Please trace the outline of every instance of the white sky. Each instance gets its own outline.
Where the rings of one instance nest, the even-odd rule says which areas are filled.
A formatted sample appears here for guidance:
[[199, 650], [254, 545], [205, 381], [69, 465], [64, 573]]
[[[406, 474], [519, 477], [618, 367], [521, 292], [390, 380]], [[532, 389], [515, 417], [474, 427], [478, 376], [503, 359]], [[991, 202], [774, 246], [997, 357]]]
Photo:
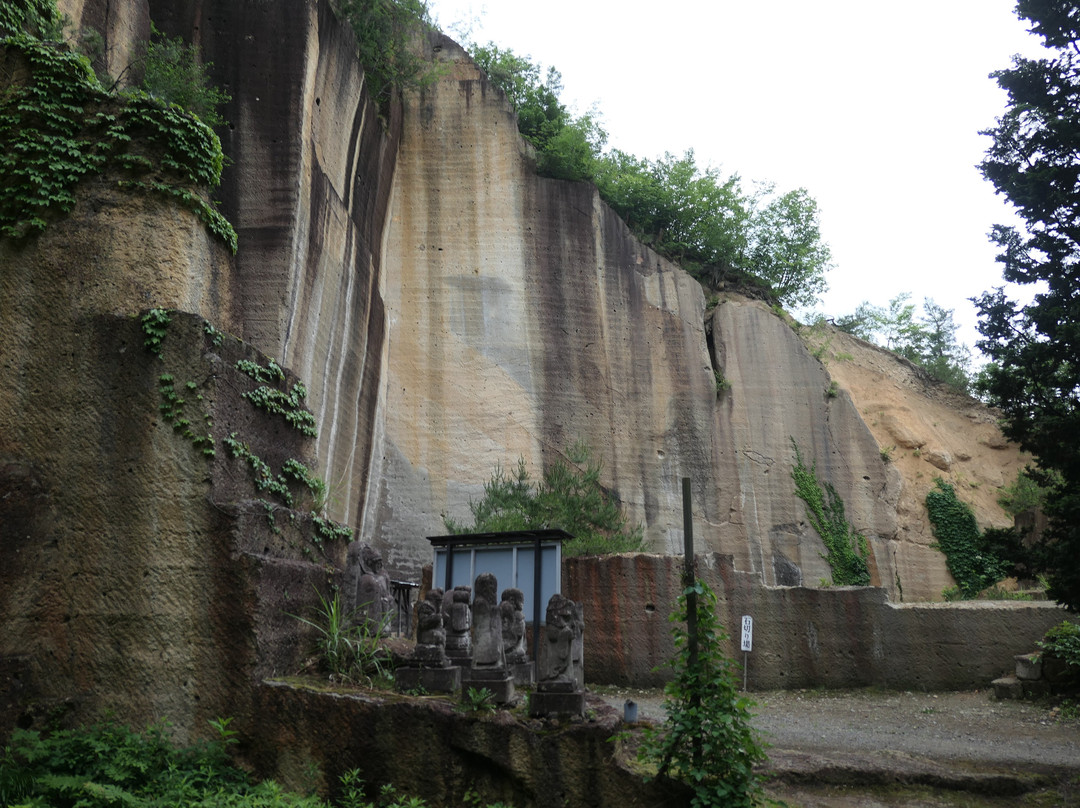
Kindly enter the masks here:
[[430, 0], [429, 6], [440, 27], [459, 41], [493, 42], [562, 73], [563, 99], [580, 114], [596, 103], [611, 146], [648, 159], [693, 148], [698, 165], [740, 174], [748, 191], [755, 180], [772, 181], [781, 192], [804, 186], [819, 203], [823, 236], [832, 249], [835, 265], [820, 310], [833, 317], [852, 312], [863, 299], [880, 306], [904, 291], [918, 304], [926, 297], [955, 312], [961, 341], [974, 348], [976, 314], [967, 299], [1002, 283], [995, 250], [985, 236], [993, 223], [1011, 221], [1006, 205], [976, 169], [990, 140], [977, 134], [1005, 110], [1005, 95], [987, 74], [1010, 65], [1012, 54], [1038, 55], [1038, 41], [1013, 14], [1015, 0], [909, 0], [901, 4], [859, 0], [667, 0], [659, 3], [616, 3], [603, 0]]

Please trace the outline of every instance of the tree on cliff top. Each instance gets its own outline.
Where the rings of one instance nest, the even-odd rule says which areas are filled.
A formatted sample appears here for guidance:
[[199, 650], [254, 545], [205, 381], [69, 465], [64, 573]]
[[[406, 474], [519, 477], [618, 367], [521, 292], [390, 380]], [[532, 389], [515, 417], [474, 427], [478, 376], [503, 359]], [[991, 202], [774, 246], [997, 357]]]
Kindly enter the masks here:
[[810, 306], [826, 288], [825, 274], [831, 267], [831, 251], [821, 237], [817, 204], [804, 188], [778, 195], [770, 184], [760, 184], [754, 193], [744, 192], [739, 175], [723, 176], [715, 167], [699, 168], [692, 149], [679, 157], [667, 153], [656, 160], [641, 159], [619, 150], [602, 151], [607, 139], [596, 111], [575, 117], [560, 100], [562, 81], [558, 71], [549, 67], [546, 74], [530, 59], [490, 43], [485, 46], [469, 45], [470, 54], [492, 83], [503, 91], [515, 110], [520, 134], [536, 148], [538, 174], [551, 178], [595, 182], [602, 199], [625, 221], [635, 236], [657, 252], [680, 265], [707, 286], [715, 286], [720, 278], [753, 276], [768, 286], [774, 299], [787, 306]]
[[920, 366], [936, 379], [961, 392], [968, 393], [972, 382], [968, 370], [970, 353], [966, 345], [956, 339], [957, 326], [953, 318], [954, 312], [939, 305], [929, 298], [924, 300], [922, 317], [917, 317], [915, 304], [910, 303], [910, 293], [903, 293], [890, 300], [887, 308], [873, 305], [866, 301], [859, 305], [854, 313], [837, 318], [836, 327], [861, 339], [880, 345]]
[[562, 551], [565, 556], [594, 555], [641, 551], [644, 547], [642, 526], [630, 526], [617, 501], [604, 489], [599, 480], [601, 464], [592, 459], [590, 449], [580, 442], [569, 448], [566, 459], [561, 458], [545, 471], [541, 482], [531, 481], [524, 459], [520, 458], [515, 472], [509, 475], [498, 466], [484, 487], [484, 496], [478, 501], [469, 502], [474, 524], [468, 526], [446, 517], [444, 523], [449, 533], [496, 532], [545, 529], [562, 529], [573, 535], [575, 539], [565, 542]]
[[1015, 58], [1012, 67], [991, 74], [1008, 94], [1007, 110], [993, 129], [983, 132], [994, 139], [979, 169], [1010, 202], [1025, 223], [1024, 233], [1012, 226], [994, 225], [990, 238], [1002, 249], [998, 257], [1006, 281], [1034, 288], [1033, 300], [1025, 306], [1007, 298], [1002, 287], [975, 298], [980, 315], [978, 347], [994, 361], [981, 374], [979, 385], [991, 403], [1002, 410], [1004, 434], [1036, 457], [1036, 480], [1047, 486], [1046, 509], [1050, 524], [1044, 540], [1049, 563], [1049, 595], [1073, 609], [1080, 609], [1080, 460], [1076, 436], [1080, 431], [1080, 146], [1080, 11], [1075, 3], [1058, 0], [1019, 0], [1016, 11], [1052, 52], [1044, 59]]
[[427, 4], [422, 0], [336, 0], [334, 6], [339, 16], [350, 24], [356, 37], [358, 57], [365, 70], [365, 79], [369, 93], [383, 109], [394, 91], [424, 86], [434, 80], [436, 72], [415, 46], [415, 40], [433, 26]]

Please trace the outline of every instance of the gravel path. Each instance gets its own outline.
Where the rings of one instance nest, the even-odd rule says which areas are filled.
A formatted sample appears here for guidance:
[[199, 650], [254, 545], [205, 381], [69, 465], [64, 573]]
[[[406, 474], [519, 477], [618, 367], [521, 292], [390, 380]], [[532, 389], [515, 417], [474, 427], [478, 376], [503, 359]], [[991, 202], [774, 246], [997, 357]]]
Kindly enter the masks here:
[[[1061, 719], [1060, 712], [1038, 703], [993, 700], [990, 691], [930, 693], [859, 691], [770, 691], [749, 694], [756, 702], [753, 723], [769, 745], [770, 764], [780, 777], [769, 793], [793, 806], [832, 806], [1080, 805], [1080, 721]], [[602, 688], [601, 697], [621, 711], [626, 698], [636, 701], [640, 720], [663, 720], [661, 692]], [[965, 793], [965, 802], [944, 801], [944, 793]]]

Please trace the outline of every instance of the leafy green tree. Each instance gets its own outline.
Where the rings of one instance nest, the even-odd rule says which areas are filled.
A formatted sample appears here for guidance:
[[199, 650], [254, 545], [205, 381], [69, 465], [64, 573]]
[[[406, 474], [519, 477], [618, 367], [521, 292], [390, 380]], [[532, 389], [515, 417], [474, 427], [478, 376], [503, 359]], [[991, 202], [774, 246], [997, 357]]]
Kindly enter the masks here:
[[1073, 609], [1080, 608], [1080, 460], [1076, 436], [1080, 431], [1080, 194], [1077, 183], [1080, 172], [1080, 17], [1075, 4], [1053, 0], [1018, 0], [1016, 11], [1052, 52], [1042, 59], [1015, 57], [1012, 66], [992, 74], [1008, 97], [1006, 111], [986, 134], [993, 140], [980, 167], [983, 174], [1012, 205], [1024, 223], [1023, 228], [995, 224], [990, 236], [998, 246], [1004, 281], [1034, 289], [1032, 301], [1023, 305], [1007, 297], [1003, 287], [985, 293], [974, 299], [980, 314], [978, 347], [993, 361], [980, 377], [980, 387], [990, 403], [1002, 410], [1004, 433], [1037, 459], [1036, 478], [1048, 488], [1046, 505], [1049, 527], [1045, 534], [1051, 596]]
[[750, 221], [749, 234], [750, 247], [747, 269], [767, 281], [778, 299], [786, 305], [797, 307], [810, 307], [827, 288], [825, 274], [831, 267], [831, 252], [829, 246], [822, 240], [817, 203], [805, 189], [800, 188], [777, 197], [767, 198], [759, 210], [754, 211]]
[[349, 23], [355, 34], [359, 59], [365, 70], [365, 79], [369, 92], [384, 111], [395, 88], [399, 90], [423, 87], [435, 80], [437, 73], [415, 46], [416, 40], [433, 26], [427, 4], [422, 0], [335, 0], [335, 7], [339, 16]]
[[596, 162], [606, 141], [606, 133], [599, 123], [599, 115], [594, 111], [576, 118], [559, 99], [563, 88], [561, 74], [552, 66], [542, 75], [541, 67], [528, 58], [490, 43], [484, 46], [470, 46], [469, 53], [488, 76], [489, 80], [506, 94], [517, 115], [519, 132], [537, 149], [537, 170], [542, 176], [578, 181], [592, 180], [596, 172]]
[[575, 118], [561, 101], [562, 77], [553, 67], [544, 72], [531, 59], [492, 44], [470, 47], [470, 54], [495, 86], [503, 90], [517, 114], [519, 132], [536, 148], [538, 174], [553, 178], [595, 182], [602, 199], [623, 219], [636, 237], [662, 255], [678, 263], [705, 284], [715, 286], [722, 280], [756, 278], [769, 286], [774, 299], [791, 306], [810, 305], [825, 289], [824, 275], [831, 266], [830, 250], [821, 237], [816, 203], [803, 188], [777, 197], [770, 186], [752, 196], [743, 190], [739, 176], [724, 177], [716, 168], [699, 166], [691, 149], [680, 157], [667, 153], [652, 162], [618, 150], [603, 153], [607, 138], [595, 110]]
[[[703, 581], [694, 581], [679, 596], [677, 608], [670, 618], [674, 626], [676, 655], [670, 663], [675, 675], [665, 688], [665, 720], [662, 725], [646, 727], [644, 741], [639, 749], [639, 759], [656, 764], [658, 777], [669, 776], [686, 782], [695, 793], [691, 803], [695, 808], [734, 808], [755, 806], [762, 790], [753, 765], [766, 759], [764, 749], [750, 723], [752, 702], [739, 695], [736, 665], [725, 653], [726, 635], [716, 616], [717, 597]], [[692, 650], [688, 630], [685, 626], [691, 613], [690, 595], [694, 595], [696, 622], [696, 647]]]
[[910, 303], [910, 293], [903, 293], [890, 300], [887, 308], [874, 306], [865, 300], [853, 314], [837, 318], [836, 325], [839, 329], [870, 342], [879, 344], [920, 366], [936, 379], [962, 392], [968, 392], [972, 383], [969, 371], [970, 351], [956, 339], [957, 326], [953, 318], [953, 310], [943, 308], [928, 297], [924, 300], [922, 317], [917, 317], [915, 304]]
[[642, 160], [618, 151], [605, 156], [599, 165], [596, 180], [601, 195], [644, 243], [693, 272], [708, 264], [741, 265], [745, 263], [749, 213], [749, 200], [743, 192], [737, 174], [724, 179], [715, 168], [699, 169], [691, 149], [679, 158], [668, 153], [655, 161]]
[[580, 442], [568, 450], [566, 460], [560, 459], [544, 472], [542, 481], [533, 484], [523, 458], [519, 458], [516, 471], [509, 475], [498, 466], [484, 487], [484, 496], [478, 501], [469, 502], [474, 524], [468, 526], [448, 518], [443, 521], [449, 533], [486, 532], [545, 529], [562, 529], [576, 537], [563, 545], [564, 556], [641, 552], [644, 546], [642, 527], [629, 525], [618, 503], [602, 486], [599, 479], [601, 464], [591, 458], [591, 451]]

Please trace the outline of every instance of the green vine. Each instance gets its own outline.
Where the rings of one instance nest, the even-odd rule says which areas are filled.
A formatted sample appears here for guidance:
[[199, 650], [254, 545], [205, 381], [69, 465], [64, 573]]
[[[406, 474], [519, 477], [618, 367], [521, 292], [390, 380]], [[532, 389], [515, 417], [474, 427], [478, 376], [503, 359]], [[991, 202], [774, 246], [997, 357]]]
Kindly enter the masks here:
[[312, 520], [314, 525], [317, 542], [348, 542], [352, 540], [354, 532], [351, 528], [341, 525], [331, 520], [325, 519], [312, 512]]
[[[172, 425], [174, 430], [187, 439], [209, 459], [215, 458], [216, 453], [212, 430], [213, 423], [210, 415], [204, 412], [202, 416], [206, 430], [206, 435], [199, 435], [194, 432], [191, 422], [185, 415], [185, 399], [178, 395], [175, 388], [173, 376], [167, 373], [159, 376], [159, 392], [161, 399], [159, 409], [164, 420]], [[203, 396], [198, 391], [198, 385], [192, 381], [188, 381], [185, 386], [189, 392], [195, 394], [196, 400], [202, 404]]]
[[852, 525], [847, 521], [843, 501], [830, 483], [825, 483], [823, 488], [816, 476], [816, 463], [807, 469], [804, 463], [798, 446], [792, 438], [796, 462], [791, 474], [796, 486], [796, 495], [806, 503], [808, 519], [820, 536], [827, 550], [822, 557], [829, 565], [832, 572], [832, 584], [837, 585], [868, 586], [871, 581], [867, 560], [869, 549], [865, 537], [855, 531]]
[[[326, 483], [303, 463], [293, 458], [286, 458], [278, 474], [233, 432], [223, 442], [230, 456], [241, 460], [248, 465], [257, 491], [273, 497], [290, 509], [294, 505], [294, 486], [302, 486], [311, 492], [314, 509], [311, 514], [313, 525], [311, 541], [314, 545], [351, 540], [354, 531], [318, 515], [325, 505], [327, 494]], [[301, 408], [307, 390], [298, 380], [287, 393], [267, 385], [284, 382], [287, 374], [272, 358], [264, 366], [252, 360], [240, 359], [234, 368], [260, 383], [260, 387], [243, 395], [254, 406], [282, 416], [303, 434], [312, 437], [316, 435], [314, 415]], [[210, 460], [216, 456], [212, 417], [204, 411], [205, 436], [197, 433], [186, 410], [190, 397], [201, 404], [204, 400], [198, 384], [192, 380], [179, 385], [174, 376], [166, 372], [158, 376], [161, 418]], [[164, 308], [152, 308], [140, 320], [146, 350], [161, 359], [171, 313]], [[209, 322], [204, 322], [203, 333], [211, 345], [219, 347], [225, 336]], [[262, 499], [271, 531], [280, 533], [274, 517], [274, 504]]]
[[309, 490], [316, 501], [325, 496], [325, 484], [309, 468], [299, 461], [292, 458], [286, 460], [280, 473], [276, 475], [268, 464], [252, 452], [246, 443], [238, 439], [237, 433], [233, 432], [223, 440], [231, 456], [242, 460], [248, 464], [253, 476], [253, 481], [257, 491], [271, 494], [288, 507], [293, 507], [293, 496], [290, 483], [302, 484]]
[[17, 239], [45, 231], [50, 218], [70, 212], [74, 205], [76, 188], [83, 179], [111, 169], [125, 174], [118, 187], [160, 193], [191, 208], [216, 236], [236, 252], [236, 233], [224, 217], [190, 187], [217, 187], [224, 160], [218, 136], [198, 118], [138, 91], [110, 92], [103, 89], [85, 56], [72, 53], [65, 44], [44, 41], [22, 31], [0, 41], [5, 50], [21, 54], [29, 66], [29, 78], [9, 86], [0, 99], [0, 235]]
[[267, 382], [284, 382], [284, 372], [272, 358], [265, 367], [249, 360], [239, 360], [236, 365], [237, 369], [261, 383], [255, 390], [245, 392], [242, 396], [255, 406], [266, 411], [283, 417], [289, 425], [308, 437], [317, 437], [316, 421], [314, 415], [306, 409], [303, 403], [307, 393], [306, 388], [299, 380], [287, 391], [269, 386]]
[[141, 324], [144, 335], [144, 347], [160, 359], [164, 341], [167, 331], [167, 327], [170, 322], [170, 318], [167, 310], [159, 308], [151, 308], [141, 319]]
[[[177, 392], [174, 375], [164, 372], [158, 377], [159, 411], [164, 421], [185, 438], [209, 460], [216, 456], [215, 443], [212, 433], [213, 424], [210, 414], [204, 410], [202, 414], [206, 435], [197, 434], [185, 410], [187, 401]], [[168, 325], [171, 321], [168, 310], [160, 308], [152, 308], [140, 320], [146, 350], [161, 359]], [[187, 381], [184, 385], [189, 395], [194, 395], [196, 401], [202, 404], [203, 398], [195, 381]]]
[[935, 487], [927, 494], [925, 503], [936, 542], [931, 546], [945, 553], [948, 570], [956, 582], [961, 598], [974, 598], [979, 592], [1005, 577], [1009, 567], [985, 547], [971, 507], [958, 499], [953, 486], [939, 477], [934, 479]]

